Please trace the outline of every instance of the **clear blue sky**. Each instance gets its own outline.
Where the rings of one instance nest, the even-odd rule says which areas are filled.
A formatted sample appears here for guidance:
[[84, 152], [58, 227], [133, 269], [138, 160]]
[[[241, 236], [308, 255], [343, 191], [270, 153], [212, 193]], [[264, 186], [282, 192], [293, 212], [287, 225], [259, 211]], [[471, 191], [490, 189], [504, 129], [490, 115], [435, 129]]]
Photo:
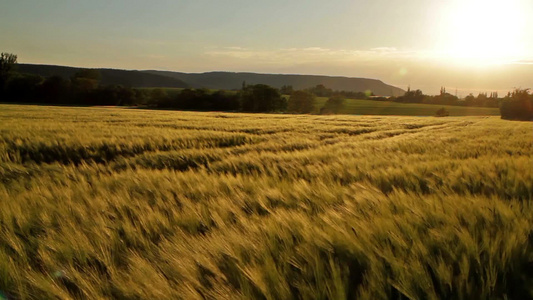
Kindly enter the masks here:
[[245, 0], [178, 1], [98, 0], [87, 1], [69, 0], [0, 0], [0, 51], [16, 53], [20, 62], [93, 67], [106, 67], [130, 69], [158, 69], [194, 72], [219, 70], [334, 75], [377, 78], [402, 87], [410, 85], [428, 92], [437, 92], [442, 85], [467, 91], [500, 90], [533, 84], [533, 41], [531, 37], [533, 26], [533, 0], [402, 0], [319, 1], [315, 0], [267, 1]]

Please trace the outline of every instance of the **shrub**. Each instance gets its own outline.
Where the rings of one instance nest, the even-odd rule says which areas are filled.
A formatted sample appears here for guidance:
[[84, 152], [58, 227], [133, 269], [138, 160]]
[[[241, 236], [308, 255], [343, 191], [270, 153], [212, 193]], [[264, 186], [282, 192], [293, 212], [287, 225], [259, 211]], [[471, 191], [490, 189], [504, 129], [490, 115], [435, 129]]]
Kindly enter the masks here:
[[449, 111], [445, 108], [443, 107], [436, 111], [436, 112], [435, 116], [438, 117], [445, 117], [450, 115]]

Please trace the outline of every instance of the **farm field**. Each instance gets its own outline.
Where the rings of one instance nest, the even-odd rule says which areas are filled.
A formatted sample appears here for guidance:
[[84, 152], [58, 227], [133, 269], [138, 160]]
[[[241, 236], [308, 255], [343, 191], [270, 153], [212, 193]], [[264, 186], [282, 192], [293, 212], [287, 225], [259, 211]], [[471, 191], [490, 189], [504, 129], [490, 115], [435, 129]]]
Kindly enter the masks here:
[[[497, 117], [467, 117], [333, 116], [209, 113], [107, 108], [86, 108], [0, 105], [0, 298], [15, 299], [533, 299], [533, 158], [531, 122], [507, 122]], [[440, 107], [431, 105], [432, 113]]]
[[[387, 115], [410, 116], [434, 116], [437, 110], [443, 107], [450, 113], [450, 116], [499, 116], [500, 112], [498, 108], [480, 107], [455, 106], [412, 103], [400, 103], [389, 101], [363, 100], [356, 99], [347, 99], [345, 102], [345, 107], [339, 112], [343, 114], [366, 115]], [[318, 97], [315, 105], [317, 113], [324, 105], [328, 98], [322, 97]]]

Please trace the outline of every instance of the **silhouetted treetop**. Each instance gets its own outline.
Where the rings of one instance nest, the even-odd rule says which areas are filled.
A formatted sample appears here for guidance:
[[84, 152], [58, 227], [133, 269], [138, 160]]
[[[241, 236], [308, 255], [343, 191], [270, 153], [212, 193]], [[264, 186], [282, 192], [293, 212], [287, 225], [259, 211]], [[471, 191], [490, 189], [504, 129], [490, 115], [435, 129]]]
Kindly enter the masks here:
[[282, 111], [287, 108], [287, 101], [282, 97], [278, 90], [274, 88], [267, 85], [261, 84], [253, 85], [246, 86], [245, 90], [241, 91], [241, 96], [242, 110], [249, 112], [265, 112]]
[[3, 93], [7, 82], [9, 78], [12, 74], [15, 69], [17, 62], [17, 56], [13, 54], [7, 53], [1, 53], [0, 56], [0, 94], [2, 94]]
[[503, 100], [501, 104], [500, 109], [502, 119], [516, 120], [520, 120], [527, 121], [533, 120], [533, 95], [531, 95], [529, 89], [516, 89], [513, 92], [508, 94]]

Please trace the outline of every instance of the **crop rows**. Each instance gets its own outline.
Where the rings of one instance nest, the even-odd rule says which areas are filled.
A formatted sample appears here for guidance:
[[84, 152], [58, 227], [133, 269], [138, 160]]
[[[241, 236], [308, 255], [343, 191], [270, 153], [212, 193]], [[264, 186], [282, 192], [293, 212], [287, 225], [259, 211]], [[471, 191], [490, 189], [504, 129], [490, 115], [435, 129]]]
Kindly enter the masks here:
[[311, 116], [150, 111], [131, 109], [48, 107], [0, 105], [0, 292], [9, 299], [462, 299], [531, 299], [533, 295], [533, 205], [533, 157], [531, 123], [503, 121], [495, 117], [459, 117], [455, 118], [362, 116]]

